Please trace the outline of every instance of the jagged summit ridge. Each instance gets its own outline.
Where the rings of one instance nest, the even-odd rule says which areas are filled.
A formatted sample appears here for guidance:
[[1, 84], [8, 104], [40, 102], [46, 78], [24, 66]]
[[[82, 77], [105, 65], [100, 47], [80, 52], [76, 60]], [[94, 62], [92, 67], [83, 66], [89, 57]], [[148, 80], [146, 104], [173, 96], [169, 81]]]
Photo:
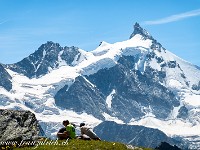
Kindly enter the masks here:
[[136, 22], [134, 26], [134, 30], [129, 39], [131, 39], [136, 35], [140, 35], [142, 36], [142, 40], [151, 40], [152, 42], [151, 47], [149, 47], [153, 50], [156, 50], [160, 52], [163, 50], [165, 51], [166, 49], [155, 39], [151, 36], [151, 34], [144, 29], [139, 25], [140, 24]]
[[150, 39], [153, 40], [154, 38], [144, 29], [139, 25], [140, 24], [136, 22], [134, 26], [134, 30], [132, 34], [131, 34], [129, 39], [130, 39], [136, 35], [137, 34], [139, 34], [143, 36], [145, 40], [146, 39]]
[[59, 66], [66, 65], [71, 66], [75, 65], [75, 62], [73, 61], [78, 61], [79, 57], [80, 59], [81, 52], [80, 52], [78, 47], [73, 47], [75, 46], [70, 47], [64, 46], [66, 47], [62, 47], [57, 43], [55, 43], [51, 41], [46, 42], [48, 43], [43, 44], [33, 53], [29, 55], [29, 56], [18, 62], [13, 64], [7, 65], [7, 69], [8, 68], [16, 72], [23, 74], [28, 77], [30, 78], [39, 77], [46, 74], [50, 72], [50, 70], [53, 70], [59, 67]]

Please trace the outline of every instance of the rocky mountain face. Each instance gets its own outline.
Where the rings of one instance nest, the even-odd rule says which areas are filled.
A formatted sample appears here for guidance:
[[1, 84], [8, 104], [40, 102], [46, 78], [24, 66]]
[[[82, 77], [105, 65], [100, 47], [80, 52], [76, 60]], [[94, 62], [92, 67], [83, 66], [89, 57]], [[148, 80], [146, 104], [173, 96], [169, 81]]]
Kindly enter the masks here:
[[[100, 69], [97, 73], [87, 76], [78, 76], [71, 87], [66, 86], [61, 89], [56, 93], [55, 97], [55, 101], [56, 105], [68, 109], [72, 108], [75, 112], [82, 112], [84, 111], [95, 116], [96, 117], [102, 119], [100, 116], [102, 116], [102, 112], [105, 112], [118, 118], [125, 122], [129, 122], [133, 118], [137, 119], [145, 115], [149, 110], [147, 110], [142, 109], [151, 106], [154, 115], [158, 118], [162, 119], [166, 119], [174, 107], [176, 107], [180, 104], [173, 92], [169, 90], [164, 86], [157, 81], [163, 81], [165, 76], [165, 72], [155, 70], [150, 67], [146, 68], [145, 72], [143, 74], [139, 71], [134, 69], [135, 68], [136, 58], [132, 56], [122, 56], [117, 62], [115, 66], [108, 69]], [[112, 92], [112, 91], [116, 91], [112, 96], [112, 107], [109, 109], [105, 100]], [[94, 88], [91, 84], [96, 86]], [[112, 113], [115, 112], [115, 115]]]
[[[123, 128], [124, 124], [144, 126], [159, 129], [168, 135], [177, 135], [190, 140], [192, 145], [198, 147], [199, 132], [200, 122], [199, 116], [200, 112], [200, 104], [198, 100], [200, 99], [200, 68], [185, 61], [168, 51], [144, 29], [136, 22], [133, 32], [128, 40], [111, 44], [107, 43], [103, 41], [95, 50], [88, 52], [82, 50], [76, 47], [61, 47], [58, 43], [48, 42], [40, 46], [35, 52], [17, 63], [6, 65], [0, 65], [1, 76], [0, 81], [0, 108], [7, 109], [25, 109], [33, 111], [36, 115], [45, 131], [49, 137], [54, 136], [60, 126], [63, 119], [71, 119], [72, 122], [78, 123], [83, 121], [88, 122], [93, 127], [103, 121], [117, 121]], [[184, 132], [179, 132], [178, 128], [183, 128]], [[109, 125], [111, 126], [118, 128], [118, 125]], [[155, 130], [150, 131], [160, 134]], [[149, 136], [151, 132], [147, 131]]]
[[129, 56], [122, 56], [118, 61], [116, 66], [108, 69], [103, 69], [95, 74], [89, 76], [88, 79], [90, 81], [98, 87], [106, 97], [114, 90], [116, 92], [112, 96], [112, 111], [115, 112], [117, 118], [119, 118], [125, 122], [129, 122], [133, 118], [137, 119], [145, 115], [145, 111], [149, 111], [142, 108], [148, 108], [150, 105], [156, 118], [161, 118], [163, 119], [167, 117], [172, 109], [174, 107], [178, 106], [179, 102], [176, 98], [174, 94], [156, 80], [157, 79], [163, 80], [163, 72], [157, 72], [151, 68], [147, 68], [143, 74], [135, 69], [135, 57]]
[[154, 40], [154, 38], [144, 29], [139, 25], [140, 24], [136, 22], [134, 26], [134, 30], [132, 34], [131, 34], [129, 39], [130, 39], [136, 35], [138, 34], [143, 36], [143, 39], [149, 39]]
[[5, 69], [3, 65], [0, 64], [0, 86], [1, 86], [8, 91], [10, 91], [12, 88], [12, 81], [11, 80], [12, 78], [9, 74]]
[[75, 79], [75, 82], [69, 87], [66, 85], [57, 92], [54, 98], [55, 98], [55, 104], [60, 107], [68, 109], [72, 109], [76, 112], [80, 112], [78, 113], [84, 112], [94, 115], [95, 117], [100, 119], [104, 119], [103, 115], [101, 114], [104, 112], [108, 112], [108, 110], [106, 106], [105, 105], [105, 95], [97, 88], [91, 86], [91, 84], [86, 81], [85, 77], [79, 76]]
[[34, 140], [38, 138], [38, 136], [42, 135], [42, 131], [34, 114], [28, 111], [7, 110], [6, 110], [0, 109], [0, 140], [3, 141], [15, 141], [30, 140]]
[[[72, 109], [77, 112], [86, 112], [93, 115], [98, 118], [102, 115], [102, 112], [105, 112], [124, 121], [125, 122], [129, 122], [133, 118], [137, 119], [140, 118], [150, 111], [158, 118], [162, 119], [166, 119], [174, 108], [180, 105], [180, 103], [178, 99], [173, 92], [164, 85], [165, 80], [166, 76], [166, 68], [175, 68], [177, 64], [176, 61], [165, 62], [161, 56], [155, 54], [161, 52], [165, 53], [165, 48], [152, 37], [147, 31], [140, 27], [137, 22], [134, 26], [134, 32], [131, 34], [130, 39], [137, 35], [141, 35], [142, 39], [148, 40], [152, 40], [152, 43], [150, 45], [150, 49], [151, 50], [147, 49], [147, 53], [143, 54], [142, 52], [136, 55], [128, 54], [132, 52], [138, 51], [139, 47], [133, 48], [128, 48], [122, 49], [121, 47], [122, 54], [114, 56], [119, 58], [117, 58], [114, 66], [107, 68], [103, 68], [92, 74], [86, 75], [83, 74], [75, 79], [75, 81], [72, 86], [68, 87], [67, 85], [58, 91], [58, 93], [54, 96], [56, 105], [69, 109]], [[157, 63], [162, 69], [158, 70], [149, 65], [145, 66], [145, 70], [139, 70], [143, 68], [138, 68], [138, 62], [140, 62], [142, 57], [146, 60], [146, 64], [150, 64], [152, 60], [157, 62]], [[113, 92], [112, 97], [112, 105], [109, 109], [106, 102], [106, 98]], [[90, 105], [92, 104], [98, 104], [98, 106]], [[73, 100], [73, 103], [69, 102]]]
[[[95, 126], [94, 131], [102, 140], [111, 141], [121, 142], [132, 145], [136, 145], [144, 147], [154, 148], [163, 142], [163, 141], [172, 144], [170, 145], [175, 145], [176, 143], [178, 146], [181, 142], [174, 139], [170, 138], [165, 134], [159, 130], [157, 129], [148, 128], [141, 126], [135, 126], [129, 125], [123, 124], [125, 125], [120, 125], [114, 122], [110, 121], [106, 121], [104, 122], [103, 122], [96, 127]], [[188, 147], [185, 145], [180, 145], [184, 149]]]
[[50, 41], [45, 44], [43, 44], [38, 48], [39, 49], [29, 56], [25, 58], [21, 61], [14, 64], [8, 65], [7, 64], [7, 68], [11, 69], [13, 71], [23, 74], [28, 77], [31, 78], [37, 77], [35, 78], [37, 78], [44, 75], [49, 73], [51, 69], [52, 70], [57, 68], [61, 65], [67, 65], [72, 66], [74, 65], [73, 62], [76, 55], [78, 60], [80, 56], [81, 55], [77, 47], [61, 47], [58, 43], [54, 43]]

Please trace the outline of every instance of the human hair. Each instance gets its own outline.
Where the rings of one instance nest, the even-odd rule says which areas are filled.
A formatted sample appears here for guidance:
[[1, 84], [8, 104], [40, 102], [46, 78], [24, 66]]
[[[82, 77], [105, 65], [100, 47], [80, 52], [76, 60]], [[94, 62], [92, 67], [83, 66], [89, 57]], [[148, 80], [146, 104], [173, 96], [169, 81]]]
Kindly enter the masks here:
[[85, 123], [81, 123], [80, 126], [80, 127], [85, 126]]
[[64, 120], [63, 123], [64, 124], [69, 124], [69, 121], [68, 120]]

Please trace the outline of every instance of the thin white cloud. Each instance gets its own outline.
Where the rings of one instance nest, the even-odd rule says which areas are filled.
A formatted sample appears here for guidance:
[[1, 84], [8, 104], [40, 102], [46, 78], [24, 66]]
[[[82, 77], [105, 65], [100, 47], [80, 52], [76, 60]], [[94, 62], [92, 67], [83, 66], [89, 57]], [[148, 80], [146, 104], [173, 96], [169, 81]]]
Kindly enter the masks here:
[[200, 9], [196, 9], [198, 10], [195, 10], [179, 14], [174, 15], [167, 17], [152, 21], [145, 21], [144, 24], [149, 25], [164, 24], [177, 21], [187, 18], [195, 16], [200, 16]]
[[3, 20], [5, 21], [0, 21], [0, 25], [5, 23], [9, 20]]

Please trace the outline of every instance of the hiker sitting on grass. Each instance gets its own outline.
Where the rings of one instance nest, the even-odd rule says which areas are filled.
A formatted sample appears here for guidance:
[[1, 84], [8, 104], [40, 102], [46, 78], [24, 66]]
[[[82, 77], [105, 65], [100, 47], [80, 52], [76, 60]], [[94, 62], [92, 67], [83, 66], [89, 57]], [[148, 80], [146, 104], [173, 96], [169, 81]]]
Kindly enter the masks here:
[[85, 123], [81, 123], [80, 126], [81, 132], [81, 136], [83, 140], [85, 136], [83, 135], [87, 135], [90, 139], [97, 140], [102, 140], [91, 130], [92, 129], [86, 126], [85, 127]]
[[74, 125], [70, 124], [68, 120], [64, 120], [63, 123], [63, 124], [65, 127], [60, 129], [57, 134], [57, 136], [60, 140], [67, 139], [72, 139], [76, 138], [75, 128]]

